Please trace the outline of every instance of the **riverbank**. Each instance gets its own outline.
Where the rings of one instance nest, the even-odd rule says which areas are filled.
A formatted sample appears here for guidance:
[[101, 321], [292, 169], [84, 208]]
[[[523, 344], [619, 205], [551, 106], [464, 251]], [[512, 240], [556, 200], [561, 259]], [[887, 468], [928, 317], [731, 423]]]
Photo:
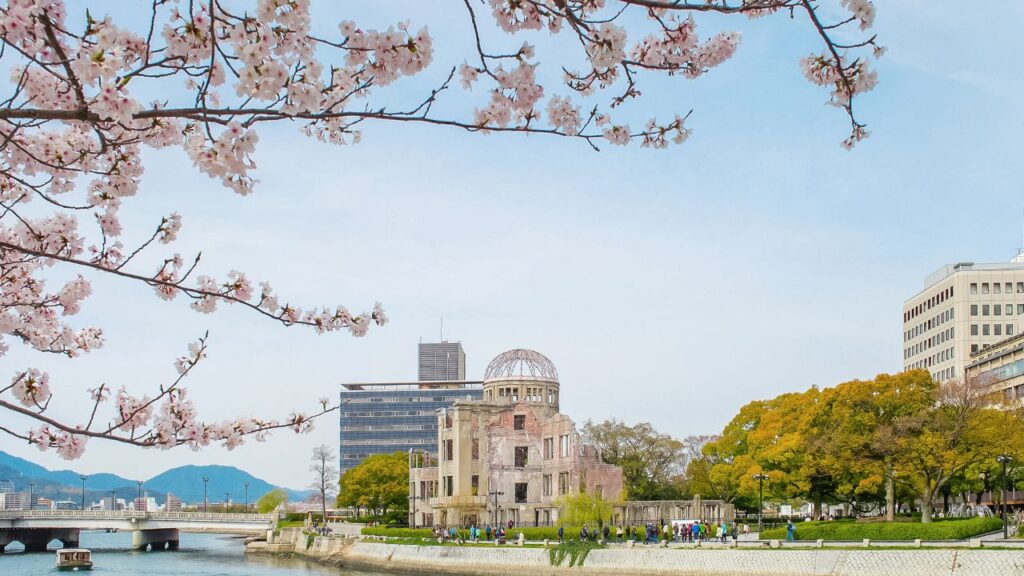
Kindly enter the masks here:
[[932, 576], [939, 574], [957, 576], [1024, 576], [1024, 550], [982, 549], [834, 549], [830, 548], [732, 549], [680, 549], [649, 547], [599, 549], [591, 551], [580, 566], [569, 566], [569, 559], [562, 560], [562, 566], [553, 566], [548, 549], [510, 546], [419, 546], [334, 537], [308, 537], [296, 529], [285, 529], [269, 543], [251, 544], [249, 551], [268, 551], [272, 548], [328, 564], [353, 569], [457, 575], [505, 576], [526, 573], [532, 576], [563, 576], [568, 573], [589, 576], [679, 575], [722, 576]]

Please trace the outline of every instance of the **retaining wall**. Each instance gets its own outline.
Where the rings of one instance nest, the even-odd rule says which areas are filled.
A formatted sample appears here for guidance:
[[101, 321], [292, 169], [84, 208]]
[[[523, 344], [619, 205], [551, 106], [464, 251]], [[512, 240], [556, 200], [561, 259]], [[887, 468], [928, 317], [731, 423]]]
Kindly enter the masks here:
[[581, 576], [619, 576], [662, 575], [703, 576], [1024, 576], [1024, 551], [980, 549], [910, 549], [906, 550], [834, 549], [774, 550], [623, 548], [595, 550], [588, 555], [582, 567], [562, 567], [551, 567], [548, 551], [541, 548], [420, 546], [365, 542], [335, 537], [317, 537], [310, 548], [306, 550], [306, 537], [298, 530], [298, 536], [282, 533], [282, 538], [294, 543], [294, 553], [322, 562], [361, 569], [432, 574], [503, 576], [527, 574], [534, 576], [577, 574]]

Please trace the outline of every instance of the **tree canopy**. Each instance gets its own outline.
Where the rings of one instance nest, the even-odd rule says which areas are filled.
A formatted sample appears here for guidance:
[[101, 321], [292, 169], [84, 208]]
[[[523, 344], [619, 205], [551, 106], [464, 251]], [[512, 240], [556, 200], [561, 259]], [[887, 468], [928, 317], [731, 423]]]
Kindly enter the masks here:
[[338, 506], [359, 507], [374, 511], [380, 515], [386, 515], [389, 509], [408, 508], [409, 486], [408, 454], [397, 452], [392, 454], [371, 455], [355, 466], [347, 470], [341, 477], [339, 494], [337, 500]]
[[716, 439], [703, 447], [702, 456], [690, 461], [687, 475], [695, 490], [747, 505], [756, 499], [759, 486], [754, 474], [767, 474], [764, 488], [767, 495], [783, 499], [804, 498], [814, 502], [817, 515], [823, 502], [843, 502], [854, 506], [885, 502], [890, 520], [898, 491], [914, 494], [922, 502], [923, 521], [929, 521], [932, 500], [974, 467], [989, 465], [1000, 454], [1018, 455], [1023, 450], [1024, 426], [1017, 409], [996, 405], [984, 387], [972, 382], [935, 383], [927, 371], [917, 370], [894, 375], [880, 375], [872, 380], [855, 380], [821, 390], [815, 388], [745, 405]]
[[623, 472], [624, 486], [629, 499], [640, 500], [671, 499], [680, 495], [680, 488], [674, 481], [674, 476], [682, 472], [685, 455], [685, 444], [669, 435], [658, 432], [650, 423], [639, 423], [632, 426], [614, 419], [599, 423], [587, 420], [581, 431], [587, 441], [597, 447], [604, 462], [620, 466]]
[[279, 488], [275, 488], [262, 496], [257, 500], [256, 505], [257, 510], [261, 513], [270, 513], [287, 502], [288, 498], [285, 491]]

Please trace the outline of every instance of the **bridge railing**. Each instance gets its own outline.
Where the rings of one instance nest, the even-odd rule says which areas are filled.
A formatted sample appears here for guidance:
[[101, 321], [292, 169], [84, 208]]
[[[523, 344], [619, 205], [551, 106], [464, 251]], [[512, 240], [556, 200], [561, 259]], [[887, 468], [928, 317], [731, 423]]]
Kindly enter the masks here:
[[17, 510], [15, 511], [0, 511], [0, 518], [96, 519], [178, 520], [189, 521], [206, 521], [256, 523], [273, 523], [278, 518], [273, 514], [233, 513], [199, 512], [165, 512], [90, 510]]

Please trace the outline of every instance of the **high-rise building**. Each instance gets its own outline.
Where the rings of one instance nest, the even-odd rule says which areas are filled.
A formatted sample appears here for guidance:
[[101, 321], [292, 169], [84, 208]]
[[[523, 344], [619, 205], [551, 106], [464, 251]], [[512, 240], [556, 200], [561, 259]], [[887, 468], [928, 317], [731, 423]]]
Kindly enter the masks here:
[[171, 493], [167, 493], [165, 503], [164, 511], [169, 512], [181, 512], [182, 506], [181, 499]]
[[446, 341], [435, 343], [419, 343], [418, 350], [418, 367], [419, 381], [453, 381], [464, 380], [466, 376], [465, 361], [465, 353], [460, 342], [451, 343]]
[[31, 508], [30, 501], [31, 494], [28, 492], [5, 492], [0, 494], [0, 510], [26, 510]]
[[0, 480], [0, 493], [14, 492], [14, 485], [13, 481], [7, 480]]
[[465, 354], [460, 343], [440, 343], [419, 344], [419, 381], [404, 381], [342, 384], [339, 415], [340, 423], [339, 469], [342, 474], [370, 455], [409, 451], [434, 452], [436, 448], [437, 420], [435, 411], [450, 407], [456, 400], [476, 400], [482, 397], [482, 381], [465, 380]]
[[974, 362], [972, 357], [1005, 339], [1019, 334], [1024, 326], [1024, 251], [1009, 263], [978, 264], [967, 262], [947, 265], [927, 277], [922, 291], [906, 301], [903, 307], [903, 369], [925, 368], [939, 381], [964, 378], [966, 367]]

